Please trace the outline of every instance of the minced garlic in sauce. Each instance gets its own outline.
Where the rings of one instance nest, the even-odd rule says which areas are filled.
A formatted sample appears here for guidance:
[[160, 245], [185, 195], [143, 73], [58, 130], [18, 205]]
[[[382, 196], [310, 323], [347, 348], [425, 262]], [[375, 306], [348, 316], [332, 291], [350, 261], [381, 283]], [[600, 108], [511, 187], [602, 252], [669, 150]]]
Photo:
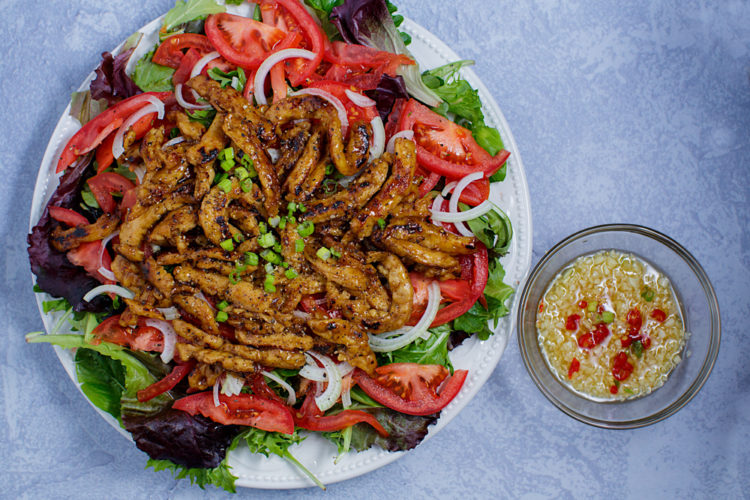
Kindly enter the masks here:
[[539, 304], [536, 324], [540, 348], [553, 373], [576, 392], [595, 400], [621, 400], [644, 396], [664, 384], [670, 372], [681, 361], [681, 354], [687, 338], [678, 301], [668, 279], [647, 263], [631, 254], [608, 250], [580, 257], [558, 274], [548, 288]]

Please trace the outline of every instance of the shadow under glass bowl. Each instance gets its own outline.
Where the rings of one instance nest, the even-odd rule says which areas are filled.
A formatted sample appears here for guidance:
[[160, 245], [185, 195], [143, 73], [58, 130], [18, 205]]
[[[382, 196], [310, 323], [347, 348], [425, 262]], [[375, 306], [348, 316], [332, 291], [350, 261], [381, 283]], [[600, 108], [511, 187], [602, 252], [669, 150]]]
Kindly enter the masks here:
[[[562, 411], [585, 423], [604, 428], [635, 428], [655, 423], [675, 413], [692, 399], [707, 380], [717, 357], [720, 343], [720, 318], [717, 298], [707, 275], [693, 256], [674, 240], [650, 228], [626, 224], [612, 224], [585, 229], [568, 237], [553, 247], [534, 268], [527, 281], [521, 296], [518, 313], [518, 342], [524, 362], [533, 380], [546, 397]], [[682, 360], [672, 371], [664, 384], [647, 395], [630, 400], [597, 402], [576, 393], [553, 374], [540, 349], [536, 325], [536, 318], [539, 302], [551, 282], [559, 272], [580, 256], [595, 253], [602, 250], [617, 250], [634, 255], [646, 261], [668, 277], [680, 303], [688, 339], [682, 353]]]

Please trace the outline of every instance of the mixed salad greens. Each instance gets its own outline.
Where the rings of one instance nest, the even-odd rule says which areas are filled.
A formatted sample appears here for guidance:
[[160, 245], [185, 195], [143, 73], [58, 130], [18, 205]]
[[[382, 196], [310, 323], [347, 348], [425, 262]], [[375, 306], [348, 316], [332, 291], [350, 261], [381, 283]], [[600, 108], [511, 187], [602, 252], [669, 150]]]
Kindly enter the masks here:
[[[201, 486], [212, 484], [233, 492], [235, 478], [226, 460], [227, 452], [241, 445], [266, 456], [275, 454], [295, 464], [317, 484], [322, 485], [292, 454], [289, 448], [303, 441], [307, 432], [318, 432], [337, 446], [339, 455], [376, 446], [392, 451], [408, 450], [419, 444], [444, 408], [460, 390], [467, 371], [454, 370], [448, 353], [468, 336], [489, 339], [500, 318], [508, 314], [506, 303], [514, 290], [503, 282], [504, 271], [499, 259], [509, 251], [513, 228], [507, 216], [488, 201], [490, 182], [504, 180], [508, 155], [497, 130], [485, 124], [478, 93], [458, 72], [472, 61], [460, 61], [422, 72], [407, 49], [411, 37], [397, 30], [403, 19], [388, 0], [261, 0], [254, 5], [252, 19], [227, 14], [227, 6], [214, 0], [179, 0], [165, 16], [159, 35], [160, 43], [138, 60], [130, 62], [142, 35], [133, 35], [117, 55], [105, 53], [88, 91], [74, 94], [70, 111], [84, 126], [67, 144], [59, 160], [60, 183], [28, 238], [31, 267], [36, 277], [35, 291], [57, 298], [44, 302], [44, 313], [58, 315], [56, 325], [48, 335], [29, 334], [27, 341], [51, 343], [75, 351], [76, 374], [82, 390], [94, 405], [116, 418], [132, 435], [138, 447], [151, 457], [147, 463], [156, 470], [168, 470]], [[158, 356], [167, 340], [164, 332], [124, 329], [116, 322], [125, 305], [116, 293], [91, 294], [103, 284], [115, 285], [106, 240], [90, 241], [66, 252], [56, 249], [49, 241], [54, 228], [88, 224], [110, 210], [126, 210], [140, 179], [118, 160], [125, 135], [141, 137], [156, 123], [154, 119], [131, 120], [151, 99], [185, 107], [191, 119], [209, 127], [217, 112], [181, 90], [200, 60], [208, 77], [243, 94], [250, 102], [265, 100], [264, 81], [268, 70], [274, 101], [299, 88], [314, 88], [338, 100], [350, 121], [363, 119], [382, 130], [381, 151], [393, 137], [405, 137], [416, 142], [420, 195], [432, 197], [433, 221], [451, 231], [478, 237], [480, 250], [461, 262], [461, 278], [438, 281], [423, 274], [411, 273], [416, 321], [432, 310], [423, 329], [401, 348], [377, 350], [377, 378], [356, 370], [348, 378], [348, 395], [323, 412], [311, 396], [292, 404], [287, 386], [299, 388], [300, 370], [279, 369], [240, 382], [240, 390], [274, 402], [265, 411], [287, 412], [294, 425], [284, 433], [262, 421], [233, 420], [195, 401], [201, 395], [217, 407], [228, 402], [228, 395], [188, 394], [184, 378], [194, 366]], [[308, 51], [304, 58], [298, 55], [264, 69], [265, 62], [287, 49]], [[326, 193], [342, 189], [342, 175], [327, 170]], [[242, 0], [227, 0], [226, 4], [242, 5]], [[433, 293], [439, 287], [439, 309]], [[205, 63], [207, 54], [217, 53]]]

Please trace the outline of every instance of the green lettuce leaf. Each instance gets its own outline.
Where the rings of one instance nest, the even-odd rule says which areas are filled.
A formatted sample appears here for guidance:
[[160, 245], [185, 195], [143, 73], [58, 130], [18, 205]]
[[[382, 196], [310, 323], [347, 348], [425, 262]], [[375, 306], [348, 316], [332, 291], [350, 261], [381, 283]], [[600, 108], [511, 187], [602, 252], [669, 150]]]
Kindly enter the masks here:
[[452, 373], [453, 369], [448, 353], [447, 346], [451, 331], [450, 326], [446, 324], [429, 330], [431, 334], [426, 340], [420, 338], [408, 345], [400, 349], [379, 355], [380, 364], [401, 363], [438, 364], [447, 367]]
[[225, 459], [216, 468], [189, 468], [178, 465], [168, 460], [163, 460], [149, 459], [147, 463], [147, 467], [151, 467], [156, 471], [169, 470], [175, 479], [189, 478], [191, 484], [197, 485], [204, 490], [206, 485], [212, 485], [225, 490], [231, 493], [236, 493], [235, 481], [237, 477], [233, 475]]
[[121, 362], [90, 349], [79, 348], [75, 354], [76, 373], [78, 381], [81, 385], [81, 390], [94, 405], [118, 419], [121, 413], [120, 400], [125, 389], [125, 371]]
[[152, 61], [155, 49], [142, 57], [137, 63], [131, 77], [134, 82], [139, 88], [145, 92], [156, 92], [169, 91], [173, 90], [173, 86], [172, 79], [175, 69], [157, 64]]
[[222, 5], [217, 4], [214, 0], [186, 0], [188, 1], [177, 0], [175, 6], [167, 12], [164, 18], [163, 27], [166, 32], [170, 32], [176, 27], [180, 25], [197, 19], [204, 18], [211, 14], [225, 12], [226, 8]]
[[[502, 210], [495, 206], [491, 211], [480, 217], [467, 221], [469, 228], [482, 243], [493, 253], [499, 255], [504, 255], [509, 251], [513, 233], [511, 221], [507, 215]], [[461, 210], [465, 210], [469, 208], [467, 205], [459, 204]]]

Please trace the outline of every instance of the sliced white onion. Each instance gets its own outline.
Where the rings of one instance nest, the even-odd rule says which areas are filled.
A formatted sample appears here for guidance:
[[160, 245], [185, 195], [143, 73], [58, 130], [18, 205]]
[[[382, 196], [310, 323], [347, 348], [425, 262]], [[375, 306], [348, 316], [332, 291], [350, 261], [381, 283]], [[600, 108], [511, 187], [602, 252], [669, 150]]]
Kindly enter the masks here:
[[309, 319], [311, 317], [309, 313], [303, 312], [305, 311], [294, 310], [293, 312], [292, 310], [292, 315], [300, 319], [305, 320]]
[[203, 292], [199, 290], [194, 296], [202, 300], [207, 303], [212, 310], [216, 310], [215, 309], [211, 303], [206, 297], [203, 293]]
[[185, 100], [182, 93], [183, 84], [177, 84], [175, 87], [174, 94], [177, 101], [183, 108], [188, 109], [196, 109], [200, 110], [205, 109], [210, 109], [213, 107], [209, 104], [205, 104], [203, 105], [190, 103]]
[[232, 373], [227, 372], [224, 376], [221, 386], [221, 393], [227, 396], [232, 396], [240, 394], [242, 389], [245, 384], [245, 380], [242, 378], [237, 376]]
[[404, 138], [409, 140], [413, 140], [414, 136], [414, 132], [411, 130], [404, 130], [393, 135], [389, 140], [386, 147], [386, 151], [391, 154], [393, 154], [395, 150], [395, 140], [399, 138]]
[[178, 136], [168, 141], [162, 146], [162, 150], [164, 150], [170, 147], [183, 142], [186, 140], [184, 136]]
[[203, 69], [207, 64], [209, 62], [219, 57], [220, 57], [220, 53], [216, 51], [209, 53], [202, 57], [196, 62], [191, 71], [190, 76], [191, 79], [201, 73]]
[[124, 137], [127, 131], [140, 119], [152, 113], [157, 113], [157, 118], [162, 119], [165, 111], [164, 104], [162, 101], [152, 96], [147, 96], [143, 99], [149, 102], [145, 106], [132, 114], [120, 127], [115, 135], [114, 141], [112, 147], [112, 152], [115, 159], [119, 158], [124, 152]]
[[292, 407], [296, 402], [296, 395], [293, 387], [280, 377], [273, 372], [263, 371], [261, 373], [266, 377], [272, 380], [278, 384], [287, 391], [287, 404]]
[[345, 137], [348, 130], [348, 119], [346, 109], [340, 100], [332, 94], [323, 90], [315, 88], [304, 88], [295, 92], [291, 92], [288, 94], [293, 96], [300, 95], [312, 95], [328, 101], [336, 110], [341, 126], [343, 136]]
[[166, 320], [170, 321], [176, 319], [180, 318], [179, 312], [176, 307], [172, 306], [173, 307], [161, 308], [156, 309], [163, 314]]
[[326, 382], [328, 379], [325, 370], [317, 365], [311, 358], [307, 358], [308, 363], [303, 366], [299, 371], [299, 375], [309, 380], [317, 382]]
[[275, 148], [267, 148], [266, 150], [272, 163], [274, 163], [274, 164], [278, 161], [281, 156], [281, 152], [279, 149]]
[[346, 89], [345, 92], [346, 95], [352, 103], [360, 107], [368, 107], [375, 106], [376, 102], [370, 98], [365, 95], [360, 94], [349, 89]]
[[337, 365], [337, 368], [342, 377], [344, 377], [348, 375], [354, 371], [354, 367], [348, 363], [346, 362], [342, 362]]
[[338, 180], [338, 184], [345, 188], [349, 186], [350, 183], [358, 177], [358, 175], [354, 174], [356, 175], [342, 177]]
[[83, 300], [89, 302], [95, 297], [101, 294], [108, 293], [113, 293], [124, 298], [131, 299], [135, 297], [134, 293], [127, 289], [121, 286], [117, 285], [109, 284], [104, 285], [100, 285], [94, 288], [84, 295]]
[[[431, 212], [441, 212], [444, 200], [443, 195], [439, 194], [434, 198], [431, 209]], [[437, 225], [441, 227], [445, 227], [441, 222], [433, 219], [433, 222]]]
[[304, 356], [312, 356], [323, 364], [325, 370], [328, 378], [327, 386], [324, 392], [314, 399], [319, 409], [324, 412], [331, 408], [338, 400], [341, 395], [342, 383], [342, 378], [335, 363], [327, 356], [311, 351], [307, 351]]
[[[341, 399], [342, 405], [345, 409], [352, 405], [351, 393], [352, 383], [351, 378], [347, 379], [345, 384], [342, 379], [342, 385], [346, 385], [342, 388]], [[343, 377], [346, 378], [346, 376]]]
[[454, 212], [431, 211], [432, 219], [436, 221], [455, 223], [474, 219], [487, 213], [493, 209], [492, 203], [488, 200], [487, 200], [477, 206], [467, 211], [452, 213]]
[[149, 318], [145, 320], [145, 325], [158, 329], [163, 335], [164, 342], [163, 345], [163, 351], [161, 355], [161, 360], [165, 363], [169, 363], [173, 358], [177, 339], [177, 335], [171, 324], [166, 321]]
[[218, 377], [215, 382], [213, 388], [213, 402], [215, 407], [216, 407], [220, 406], [219, 393], [219, 392], [221, 385], [221, 377]]
[[138, 180], [139, 184], [142, 184], [143, 182], [144, 177], [146, 173], [146, 169], [145, 166], [139, 166], [133, 168], [133, 172], [134, 172]]
[[441, 299], [440, 287], [437, 281], [432, 281], [428, 287], [429, 300], [425, 312], [415, 326], [401, 328], [394, 331], [378, 335], [370, 335], [369, 342], [371, 349], [375, 352], [390, 352], [404, 347], [423, 335], [427, 331], [437, 315]]
[[370, 150], [370, 160], [375, 159], [380, 157], [383, 153], [385, 146], [385, 134], [384, 125], [380, 116], [377, 116], [370, 121], [373, 131], [373, 142], [372, 147]]
[[441, 193], [442, 196], [445, 197], [456, 187], [457, 183], [457, 181], [453, 181], [451, 182], [446, 184]]
[[[190, 79], [191, 79], [201, 73], [205, 66], [211, 61], [221, 56], [218, 51], [214, 51], [202, 57], [196, 62], [191, 71], [190, 75]], [[191, 90], [197, 102], [200, 97], [195, 90]]]
[[259, 67], [256, 73], [253, 88], [255, 101], [260, 105], [268, 104], [266, 98], [264, 91], [265, 82], [268, 74], [273, 66], [279, 62], [289, 58], [303, 58], [311, 60], [315, 58], [316, 54], [308, 50], [291, 48], [278, 51], [267, 57]]
[[120, 231], [116, 230], [108, 236], [102, 240], [101, 247], [99, 255], [99, 263], [100, 265], [98, 271], [101, 275], [108, 279], [112, 281], [116, 281], [115, 275], [112, 271], [105, 268], [103, 262], [103, 257], [106, 250], [106, 246], [112, 239], [118, 235]]
[[[458, 206], [460, 197], [464, 189], [472, 182], [480, 179], [484, 177], [484, 172], [474, 172], [476, 173], [469, 174], [459, 180], [454, 189], [449, 204], [449, 211], [453, 213], [459, 213]], [[470, 237], [474, 236], [472, 232], [461, 222], [456, 222], [454, 225], [460, 234]]]

